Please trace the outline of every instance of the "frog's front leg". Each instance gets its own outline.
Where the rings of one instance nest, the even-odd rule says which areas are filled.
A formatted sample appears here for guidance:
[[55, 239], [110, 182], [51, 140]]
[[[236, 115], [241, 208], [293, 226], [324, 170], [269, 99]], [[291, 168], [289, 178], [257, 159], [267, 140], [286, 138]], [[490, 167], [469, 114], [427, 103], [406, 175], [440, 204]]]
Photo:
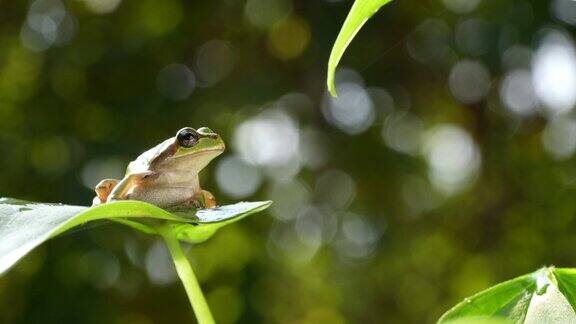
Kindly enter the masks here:
[[128, 175], [121, 180], [113, 189], [107, 198], [107, 202], [118, 200], [125, 200], [130, 199], [130, 195], [133, 189], [144, 181], [153, 179], [155, 174], [154, 172], [142, 172]]
[[108, 198], [108, 197], [113, 190], [116, 185], [120, 182], [120, 180], [114, 179], [105, 179], [103, 180], [102, 180], [96, 185], [94, 191], [95, 189], [96, 196], [93, 200], [93, 206], [99, 205], [106, 202]]

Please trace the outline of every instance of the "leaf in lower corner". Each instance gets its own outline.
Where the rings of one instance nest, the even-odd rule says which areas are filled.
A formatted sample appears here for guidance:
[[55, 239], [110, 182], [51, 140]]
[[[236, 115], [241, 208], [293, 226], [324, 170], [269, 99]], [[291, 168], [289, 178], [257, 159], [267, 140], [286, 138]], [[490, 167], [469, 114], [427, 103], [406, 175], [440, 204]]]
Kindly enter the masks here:
[[533, 273], [510, 280], [497, 285], [466, 299], [452, 308], [440, 318], [439, 323], [452, 323], [456, 320], [467, 319], [479, 316], [503, 316], [515, 323], [576, 323], [576, 312], [574, 311], [576, 286], [576, 269], [557, 269], [553, 267], [539, 269]]

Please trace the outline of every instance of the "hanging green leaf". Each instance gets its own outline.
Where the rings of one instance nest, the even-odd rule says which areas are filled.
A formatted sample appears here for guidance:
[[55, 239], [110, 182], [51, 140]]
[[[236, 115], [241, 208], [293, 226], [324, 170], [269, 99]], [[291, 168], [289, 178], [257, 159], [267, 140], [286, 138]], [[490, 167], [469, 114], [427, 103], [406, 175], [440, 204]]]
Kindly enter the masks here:
[[207, 239], [220, 227], [267, 208], [272, 202], [246, 202], [204, 210], [189, 214], [184, 213], [174, 214], [150, 204], [138, 201], [120, 201], [101, 205], [93, 208], [56, 204], [35, 203], [9, 198], [0, 198], [0, 275], [6, 271], [36, 247], [49, 239], [57, 236], [72, 228], [91, 221], [108, 219], [125, 224], [150, 234], [156, 234], [156, 228], [150, 222], [154, 219], [167, 221], [174, 224], [178, 229], [179, 238], [186, 241], [199, 242]]
[[515, 323], [576, 323], [576, 269], [557, 269], [553, 267], [539, 269], [533, 273], [510, 280], [497, 285], [466, 299], [452, 308], [440, 318], [439, 323], [453, 323], [457, 320], [461, 320], [490, 316], [504, 317]]
[[336, 90], [334, 82], [335, 74], [336, 69], [346, 49], [357, 33], [369, 18], [372, 16], [383, 6], [393, 0], [355, 0], [355, 1], [340, 31], [334, 44], [328, 61], [327, 84], [329, 92], [332, 96], [336, 96]]

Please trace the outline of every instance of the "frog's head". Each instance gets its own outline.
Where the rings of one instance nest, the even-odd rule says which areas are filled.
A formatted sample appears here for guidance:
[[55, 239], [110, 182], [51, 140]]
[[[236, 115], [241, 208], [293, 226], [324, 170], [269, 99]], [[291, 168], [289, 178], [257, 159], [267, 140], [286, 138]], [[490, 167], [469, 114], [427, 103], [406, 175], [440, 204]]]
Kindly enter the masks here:
[[168, 139], [140, 155], [136, 160], [131, 162], [128, 167], [127, 173], [135, 173], [147, 171], [155, 171], [161, 174], [169, 174], [181, 180], [188, 176], [194, 176], [210, 163], [209, 162], [224, 151], [225, 145], [221, 137], [208, 128], [204, 127], [197, 129], [186, 127], [179, 130], [174, 137]]
[[[144, 161], [139, 164], [135, 162], [134, 167], [129, 166], [129, 170], [138, 168], [141, 164], [145, 167], [156, 171], [161, 170], [179, 174], [181, 177], [183, 173], [188, 174], [196, 174], [209, 164], [209, 162], [224, 151], [225, 145], [221, 137], [205, 126], [198, 129], [186, 127], [179, 130], [174, 137], [167, 140], [151, 150], [144, 153], [136, 161]], [[150, 161], [148, 164], [145, 161]]]
[[176, 150], [173, 157], [179, 160], [194, 160], [195, 167], [198, 171], [202, 169], [214, 158], [222, 153], [225, 148], [225, 144], [220, 136], [207, 127], [203, 127], [196, 129], [190, 127], [186, 127], [179, 130], [176, 135], [174, 144], [176, 148]]

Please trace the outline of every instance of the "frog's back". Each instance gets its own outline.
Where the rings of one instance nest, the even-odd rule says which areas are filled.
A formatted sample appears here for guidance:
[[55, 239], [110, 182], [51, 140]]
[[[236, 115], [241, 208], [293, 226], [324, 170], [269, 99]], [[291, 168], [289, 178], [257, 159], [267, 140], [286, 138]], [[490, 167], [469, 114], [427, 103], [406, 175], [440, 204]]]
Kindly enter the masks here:
[[134, 161], [130, 162], [126, 170], [126, 174], [132, 174], [144, 172], [150, 170], [150, 165], [158, 155], [165, 151], [168, 146], [172, 144], [174, 140], [173, 138], [169, 138], [163, 142], [139, 155]]

